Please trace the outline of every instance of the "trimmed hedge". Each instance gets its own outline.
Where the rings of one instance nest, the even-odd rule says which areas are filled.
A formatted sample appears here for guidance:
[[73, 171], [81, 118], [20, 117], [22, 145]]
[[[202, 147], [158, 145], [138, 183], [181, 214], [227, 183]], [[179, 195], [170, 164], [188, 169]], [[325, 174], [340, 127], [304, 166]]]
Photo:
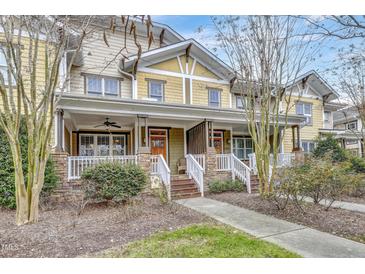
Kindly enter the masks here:
[[208, 184], [209, 188], [209, 191], [213, 193], [219, 193], [231, 191], [237, 192], [241, 192], [245, 190], [244, 185], [241, 181], [235, 180], [228, 180], [224, 181], [217, 180], [213, 181]]
[[[0, 127], [0, 194], [0, 206], [12, 209], [16, 208], [15, 189], [15, 181], [14, 168], [13, 164], [12, 155], [7, 137]], [[41, 193], [41, 198], [46, 198], [50, 193], [57, 185], [59, 181], [59, 179], [55, 172], [54, 164], [51, 158], [47, 162], [45, 173], [44, 186]], [[19, 137], [18, 142], [19, 140], [21, 147], [23, 168], [25, 179], [27, 174], [27, 139], [26, 126], [22, 120], [22, 124], [20, 128]]]
[[143, 170], [137, 165], [121, 165], [118, 163], [102, 163], [94, 167], [88, 169], [83, 173], [81, 177], [83, 181], [82, 185], [85, 193], [86, 200], [91, 200], [97, 202], [111, 200], [117, 202], [122, 202], [128, 200], [128, 199], [137, 195], [142, 191], [147, 183], [147, 177]]

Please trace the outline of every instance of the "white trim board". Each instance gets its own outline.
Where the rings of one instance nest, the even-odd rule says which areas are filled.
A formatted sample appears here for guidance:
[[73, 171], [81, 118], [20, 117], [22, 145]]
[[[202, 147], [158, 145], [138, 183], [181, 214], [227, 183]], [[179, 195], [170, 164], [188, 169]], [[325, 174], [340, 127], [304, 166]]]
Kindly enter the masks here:
[[229, 81], [225, 80], [220, 80], [212, 78], [205, 77], [192, 75], [167, 71], [165, 71], [157, 69], [153, 69], [145, 67], [140, 67], [138, 70], [142, 72], [154, 74], [164, 75], [168, 76], [177, 77], [181, 77], [190, 78], [190, 79], [202, 81], [214, 83], [221, 84], [229, 85]]

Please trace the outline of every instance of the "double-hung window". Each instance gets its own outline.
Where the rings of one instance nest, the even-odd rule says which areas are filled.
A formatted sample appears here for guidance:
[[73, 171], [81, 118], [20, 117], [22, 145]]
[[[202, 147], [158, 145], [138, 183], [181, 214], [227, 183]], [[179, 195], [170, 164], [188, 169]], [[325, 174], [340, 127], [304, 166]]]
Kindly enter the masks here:
[[209, 105], [210, 107], [214, 107], [219, 108], [221, 104], [221, 94], [220, 90], [216, 89], [208, 89], [208, 97]]
[[327, 128], [331, 128], [331, 112], [329, 111], [324, 111], [324, 127]]
[[306, 119], [305, 124], [308, 125], [312, 125], [312, 104], [308, 103], [301, 102], [297, 102], [296, 105], [296, 114], [305, 116]]
[[252, 153], [253, 153], [253, 143], [251, 138], [235, 137], [233, 137], [233, 152], [235, 156], [241, 160], [246, 160], [250, 157], [248, 155]]
[[[0, 72], [2, 75], [4, 79], [4, 83], [5, 85], [9, 85], [8, 76], [8, 67], [4, 51], [3, 51], [4, 49], [0, 47]], [[12, 81], [12, 83], [10, 84], [15, 85], [16, 83], [14, 77], [11, 77]]]
[[165, 82], [160, 80], [149, 80], [148, 82], [149, 98], [150, 98], [157, 101], [162, 102], [164, 101], [164, 86]]
[[87, 75], [86, 78], [86, 90], [87, 94], [93, 95], [106, 96], [119, 96], [120, 92], [120, 82], [118, 79], [106, 77], [95, 75]]

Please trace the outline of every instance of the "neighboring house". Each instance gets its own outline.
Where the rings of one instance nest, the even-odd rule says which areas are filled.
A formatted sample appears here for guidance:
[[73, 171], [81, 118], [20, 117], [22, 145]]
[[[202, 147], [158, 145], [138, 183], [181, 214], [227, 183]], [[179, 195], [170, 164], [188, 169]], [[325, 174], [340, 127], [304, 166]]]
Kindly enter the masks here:
[[[314, 71], [311, 71], [300, 77], [292, 84], [287, 88], [291, 89], [291, 103], [289, 107], [289, 114], [296, 114], [304, 117], [305, 121], [300, 126], [300, 143], [299, 147], [306, 153], [312, 152], [316, 145], [315, 139], [323, 133], [326, 133], [328, 129], [333, 129], [333, 118], [334, 114], [338, 109], [343, 108], [343, 105], [335, 102], [339, 97], [333, 89], [319, 74]], [[292, 133], [288, 130], [286, 130], [281, 147], [281, 152], [291, 152], [293, 149], [293, 142]]]
[[350, 151], [353, 155], [358, 156], [364, 156], [364, 148], [362, 144], [362, 134], [363, 126], [361, 120], [355, 107], [351, 106], [350, 107], [346, 107], [334, 113], [333, 122], [334, 126], [331, 132], [340, 143], [342, 147]]

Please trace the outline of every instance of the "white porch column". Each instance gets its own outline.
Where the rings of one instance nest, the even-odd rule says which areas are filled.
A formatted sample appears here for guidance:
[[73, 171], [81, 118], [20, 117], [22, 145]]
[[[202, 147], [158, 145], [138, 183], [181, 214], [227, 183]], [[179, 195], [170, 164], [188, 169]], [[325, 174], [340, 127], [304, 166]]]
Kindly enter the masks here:
[[56, 146], [55, 150], [59, 152], [63, 152], [64, 150], [63, 143], [64, 145], [64, 122], [63, 115], [64, 113], [62, 109], [57, 109], [56, 112], [56, 128], [55, 126], [56, 134]]

